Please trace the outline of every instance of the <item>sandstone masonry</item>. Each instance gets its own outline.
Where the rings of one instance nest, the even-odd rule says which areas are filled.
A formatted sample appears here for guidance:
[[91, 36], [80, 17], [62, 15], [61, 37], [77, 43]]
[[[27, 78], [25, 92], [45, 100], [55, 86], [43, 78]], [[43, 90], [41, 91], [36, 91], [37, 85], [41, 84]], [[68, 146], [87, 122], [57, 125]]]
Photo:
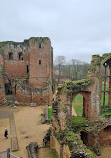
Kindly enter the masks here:
[[0, 43], [0, 104], [9, 104], [7, 103], [13, 101], [19, 104], [26, 104], [35, 103], [38, 105], [45, 104], [49, 104], [52, 96], [53, 82], [53, 49], [51, 46], [51, 42], [49, 38], [47, 37], [33, 37], [27, 40], [24, 40], [24, 42], [15, 42], [9, 41]]

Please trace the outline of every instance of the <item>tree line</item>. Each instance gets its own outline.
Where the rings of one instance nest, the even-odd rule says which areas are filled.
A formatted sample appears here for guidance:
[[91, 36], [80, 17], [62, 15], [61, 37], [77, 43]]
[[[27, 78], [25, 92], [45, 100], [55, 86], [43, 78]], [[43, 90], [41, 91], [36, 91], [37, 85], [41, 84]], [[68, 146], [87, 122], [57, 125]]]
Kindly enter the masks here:
[[62, 83], [67, 80], [74, 81], [82, 79], [87, 77], [87, 75], [89, 64], [85, 62], [80, 61], [75, 59], [71, 59], [70, 61], [66, 61], [66, 57], [64, 56], [57, 56], [55, 60], [54, 61], [54, 79], [56, 83]]

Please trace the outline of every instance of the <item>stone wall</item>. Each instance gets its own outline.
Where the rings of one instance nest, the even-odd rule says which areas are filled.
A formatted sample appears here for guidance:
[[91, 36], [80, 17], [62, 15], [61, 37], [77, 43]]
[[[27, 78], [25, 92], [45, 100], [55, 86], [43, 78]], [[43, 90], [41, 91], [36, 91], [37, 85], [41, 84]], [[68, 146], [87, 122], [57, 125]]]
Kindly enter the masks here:
[[61, 153], [62, 147], [59, 143], [55, 137], [56, 136], [51, 136], [50, 139], [50, 147], [56, 150], [57, 154], [58, 154], [59, 158], [61, 158]]
[[[0, 44], [0, 70], [2, 73], [0, 79], [0, 85], [5, 88], [5, 84], [11, 85], [12, 93], [12, 94], [16, 96], [16, 100], [21, 103], [26, 104], [32, 102], [34, 102], [38, 104], [38, 105], [43, 104], [49, 104], [52, 98], [53, 70], [53, 48], [52, 50], [50, 39], [47, 37], [38, 37], [34, 37], [27, 40], [24, 40], [24, 42], [14, 42], [10, 41], [2, 42]], [[4, 95], [6, 95], [5, 92], [6, 92], [4, 88], [3, 88], [1, 93], [4, 93], [0, 96], [0, 100], [3, 100]], [[23, 86], [19, 86], [19, 82], [23, 82], [23, 85], [28, 88], [23, 89]], [[27, 81], [27, 83], [25, 82], [23, 81]]]
[[63, 144], [65, 145], [61, 145], [58, 141], [55, 136], [51, 136], [50, 140], [50, 144], [51, 148], [55, 149], [59, 157], [60, 158], [70, 158], [70, 151], [68, 145]]
[[[4, 55], [4, 73], [8, 75], [9, 78], [18, 78], [25, 79], [27, 75], [27, 65], [29, 65], [29, 56], [28, 47], [24, 46], [24, 44], [22, 43], [10, 43], [6, 44], [3, 48], [4, 52], [3, 57]], [[23, 60], [19, 60], [19, 53], [23, 53]], [[9, 58], [9, 53], [12, 53], [12, 58], [10, 61]]]
[[36, 103], [38, 105], [42, 105], [49, 104], [50, 102], [51, 95], [50, 95], [51, 93], [48, 88], [41, 89], [39, 88], [33, 88], [29, 86], [25, 85], [17, 85], [16, 98], [17, 101], [21, 104], [25, 104]]

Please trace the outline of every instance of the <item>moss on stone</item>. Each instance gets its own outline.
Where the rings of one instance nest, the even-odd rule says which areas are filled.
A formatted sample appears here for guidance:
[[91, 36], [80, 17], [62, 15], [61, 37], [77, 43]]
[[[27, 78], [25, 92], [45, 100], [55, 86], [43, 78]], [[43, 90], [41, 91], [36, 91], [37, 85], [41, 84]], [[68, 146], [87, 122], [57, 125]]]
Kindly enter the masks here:
[[76, 91], [81, 89], [84, 90], [87, 88], [89, 87], [87, 86], [91, 86], [89, 85], [93, 84], [93, 81], [89, 79], [81, 79], [83, 80], [73, 81], [69, 81], [63, 82], [65, 83], [57, 88], [58, 92], [59, 95], [61, 92], [65, 92], [69, 97], [72, 92], [72, 90], [76, 89]]
[[33, 40], [32, 39], [36, 41], [42, 41], [40, 42], [50, 41], [49, 37], [33, 37], [29, 38], [29, 40]]
[[34, 39], [36, 41], [41, 41], [42, 42], [49, 41], [51, 40], [47, 37], [32, 37], [28, 39], [23, 40], [25, 41], [23, 42], [18, 42], [10, 41], [6, 41], [0, 42], [0, 49], [7, 45], [7, 44], [11, 45], [11, 44], [15, 46], [20, 45], [30, 46], [29, 45], [29, 40]]
[[65, 130], [58, 133], [55, 133], [55, 135], [58, 141], [62, 143], [63, 144], [67, 144], [70, 150], [71, 154], [71, 156], [73, 155], [80, 154], [84, 154], [88, 157], [86, 158], [92, 158], [90, 157], [95, 158], [96, 158], [96, 156], [93, 152], [92, 153], [90, 149], [86, 149], [88, 148], [83, 144], [82, 140], [78, 139], [77, 134], [76, 135], [73, 131], [67, 130]]
[[88, 79], [81, 79], [83, 80], [71, 81], [66, 81], [65, 83], [67, 87], [75, 86], [79, 87], [77, 86], [87, 86], [91, 84], [92, 84], [92, 80]]
[[1, 47], [0, 49], [0, 55], [3, 55], [4, 53], [3, 49]]

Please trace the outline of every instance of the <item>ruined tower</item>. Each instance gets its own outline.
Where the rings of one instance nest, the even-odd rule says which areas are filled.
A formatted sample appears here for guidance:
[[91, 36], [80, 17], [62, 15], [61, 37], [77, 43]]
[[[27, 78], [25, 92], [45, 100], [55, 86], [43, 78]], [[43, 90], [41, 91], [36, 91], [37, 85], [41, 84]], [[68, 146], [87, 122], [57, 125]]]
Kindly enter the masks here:
[[[33, 37], [27, 40], [24, 40], [24, 42], [15, 42], [9, 41], [0, 43], [0, 62], [1, 66], [0, 67], [1, 71], [0, 84], [4, 86], [4, 94], [6, 102], [7, 102], [7, 95], [9, 99], [10, 97], [8, 96], [13, 95], [16, 101], [21, 104], [25, 104], [36, 103], [37, 105], [49, 103], [52, 96], [53, 80], [53, 50], [51, 46], [51, 42], [49, 38], [47, 37]], [[2, 103], [4, 102], [2, 98]]]

